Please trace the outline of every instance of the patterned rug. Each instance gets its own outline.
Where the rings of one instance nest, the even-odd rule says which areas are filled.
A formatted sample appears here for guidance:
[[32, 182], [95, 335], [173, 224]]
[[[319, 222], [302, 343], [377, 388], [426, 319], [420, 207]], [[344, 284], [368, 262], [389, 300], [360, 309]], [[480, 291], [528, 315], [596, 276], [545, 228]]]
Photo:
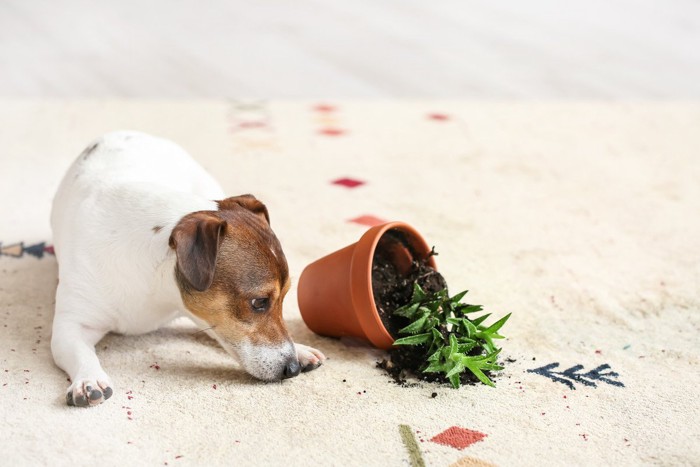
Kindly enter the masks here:
[[[557, 465], [700, 464], [699, 386], [700, 268], [700, 106], [688, 104], [397, 102], [132, 101], [4, 101], [0, 105], [0, 430], [3, 464], [100, 465]], [[98, 344], [98, 356], [115, 383], [115, 395], [101, 406], [82, 410], [65, 406], [66, 376], [51, 362], [50, 335], [57, 270], [48, 222], [51, 199], [64, 171], [92, 138], [114, 129], [134, 129], [169, 138], [183, 146], [218, 179], [230, 195], [253, 193], [268, 205], [273, 226], [285, 250], [295, 284], [305, 264], [357, 240], [368, 227], [392, 219], [412, 224], [438, 250], [437, 264], [453, 291], [470, 289], [469, 299], [498, 316], [513, 313], [502, 333], [504, 371], [495, 377], [496, 387], [476, 386], [451, 387], [416, 381], [402, 388], [375, 365], [385, 354], [349, 339], [329, 339], [312, 334], [300, 319], [294, 285], [285, 303], [285, 316], [295, 340], [322, 349], [330, 359], [318, 370], [281, 383], [258, 383], [238, 369], [228, 355], [186, 320], [142, 337], [110, 335]]]

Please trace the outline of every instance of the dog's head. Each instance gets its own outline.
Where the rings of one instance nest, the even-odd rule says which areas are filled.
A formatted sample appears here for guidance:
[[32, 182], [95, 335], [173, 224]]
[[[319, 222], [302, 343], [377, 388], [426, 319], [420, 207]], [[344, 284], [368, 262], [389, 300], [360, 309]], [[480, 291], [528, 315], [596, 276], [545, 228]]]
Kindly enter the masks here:
[[183, 217], [172, 231], [170, 245], [177, 257], [175, 274], [184, 304], [193, 315], [208, 324], [224, 348], [241, 362], [247, 372], [262, 380], [277, 380], [295, 376], [301, 371], [294, 347], [282, 318], [282, 303], [290, 285], [288, 266], [279, 242], [270, 227], [268, 212], [264, 204], [250, 194], [218, 201], [219, 210], [194, 212]]

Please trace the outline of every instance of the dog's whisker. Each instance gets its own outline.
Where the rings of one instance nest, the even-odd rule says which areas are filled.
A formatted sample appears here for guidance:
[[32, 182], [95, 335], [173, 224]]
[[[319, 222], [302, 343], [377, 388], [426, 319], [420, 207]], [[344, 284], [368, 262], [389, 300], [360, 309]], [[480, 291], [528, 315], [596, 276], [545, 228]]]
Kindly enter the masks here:
[[192, 335], [196, 335], [200, 333], [205, 332], [209, 330], [213, 330], [216, 326], [212, 326], [207, 328], [201, 329], [193, 333], [192, 334]]

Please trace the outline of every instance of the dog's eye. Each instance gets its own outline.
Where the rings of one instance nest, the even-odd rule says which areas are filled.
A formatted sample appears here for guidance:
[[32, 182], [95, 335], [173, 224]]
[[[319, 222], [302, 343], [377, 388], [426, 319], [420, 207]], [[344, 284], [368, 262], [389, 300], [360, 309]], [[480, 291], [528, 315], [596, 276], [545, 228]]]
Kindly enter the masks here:
[[267, 298], [258, 298], [251, 300], [251, 305], [254, 311], [260, 312], [265, 311], [268, 309], [269, 303], [269, 299]]

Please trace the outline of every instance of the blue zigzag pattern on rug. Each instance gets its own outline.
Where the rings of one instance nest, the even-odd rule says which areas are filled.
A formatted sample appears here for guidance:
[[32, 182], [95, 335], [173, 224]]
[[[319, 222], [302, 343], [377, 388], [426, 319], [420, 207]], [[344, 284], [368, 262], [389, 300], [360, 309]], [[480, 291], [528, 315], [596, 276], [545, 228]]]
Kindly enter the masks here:
[[6, 244], [0, 241], [0, 257], [4, 257], [21, 258], [27, 254], [41, 260], [45, 254], [54, 256], [54, 250], [53, 245], [48, 245], [44, 242], [27, 245], [23, 242], [17, 242], [10, 244]]
[[[626, 387], [621, 381], [615, 379], [619, 377], [619, 373], [612, 371], [611, 367], [607, 363], [599, 366], [583, 374], [579, 372], [584, 369], [583, 365], [577, 364], [563, 371], [553, 371], [560, 366], [558, 361], [535, 369], [528, 369], [527, 372], [541, 375], [553, 380], [551, 381], [562, 383], [574, 391], [576, 388], [573, 382], [577, 382], [583, 385], [591, 387], [597, 387], [596, 381], [619, 387]], [[607, 370], [611, 370], [605, 373], [603, 372]]]

